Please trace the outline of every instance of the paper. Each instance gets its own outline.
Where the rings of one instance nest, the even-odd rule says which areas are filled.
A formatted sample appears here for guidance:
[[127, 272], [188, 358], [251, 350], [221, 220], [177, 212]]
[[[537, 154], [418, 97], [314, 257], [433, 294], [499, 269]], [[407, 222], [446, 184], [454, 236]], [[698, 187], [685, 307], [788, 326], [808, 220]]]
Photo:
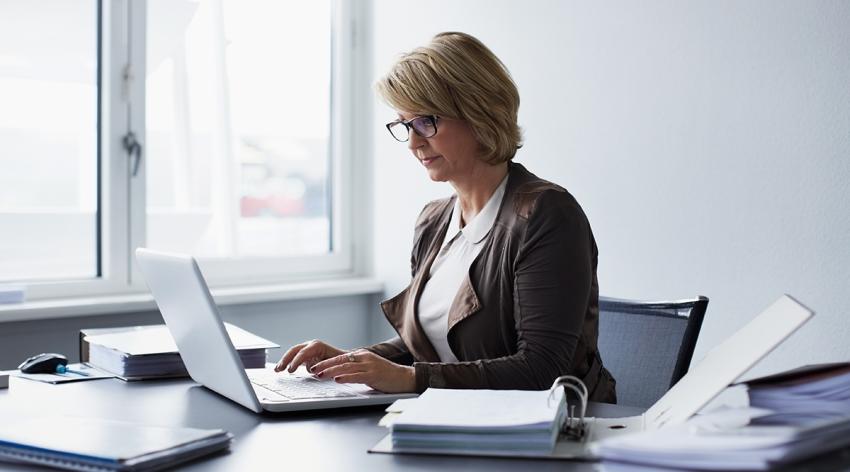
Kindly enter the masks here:
[[395, 401], [384, 410], [389, 413], [401, 413], [407, 408], [414, 404], [419, 398], [407, 398], [405, 399], [399, 399]]
[[14, 376], [26, 379], [31, 380], [55, 384], [80, 381], [94, 380], [106, 378], [114, 378], [114, 375], [91, 366], [84, 364], [77, 363], [73, 364], [68, 364], [66, 368], [76, 371], [84, 372], [89, 375], [83, 375], [73, 372], [67, 372], [63, 374], [39, 373], [35, 374], [23, 373], [19, 371], [14, 371]]
[[604, 460], [667, 467], [713, 470], [766, 469], [776, 465], [808, 457], [850, 444], [850, 417], [838, 418], [812, 423], [806, 426], [784, 425], [765, 426], [742, 423], [748, 416], [752, 421], [770, 412], [763, 409], [745, 408], [722, 411], [693, 418], [684, 424], [668, 428], [606, 439], [592, 446], [592, 452]]
[[551, 424], [556, 418], [560, 405], [563, 401], [563, 389], [558, 389], [549, 402], [549, 390], [537, 391], [503, 390], [474, 390], [428, 389], [405, 408], [397, 424], [452, 429], [462, 429], [499, 428], [508, 429], [541, 424]]
[[556, 389], [550, 397], [550, 391], [428, 389], [419, 397], [411, 402], [395, 405], [395, 409], [404, 409], [396, 418], [391, 417], [382, 422], [389, 424], [393, 448], [400, 451], [410, 450], [463, 451], [471, 450], [484, 451], [515, 452], [526, 451], [551, 452], [556, 442], [565, 412], [564, 389]]
[[761, 424], [775, 424], [804, 425], [823, 420], [850, 415], [850, 364], [828, 364], [824, 366], [810, 366], [751, 381], [748, 394], [751, 405], [772, 410], [776, 413], [756, 420]]
[[408, 398], [406, 399], [399, 399], [394, 402], [385, 409], [387, 413], [379, 420], [378, 425], [385, 427], [390, 427], [406, 408], [413, 404], [418, 398]]
[[[85, 340], [92, 344], [96, 344], [135, 356], [168, 353], [177, 353], [178, 349], [166, 325], [156, 325], [154, 326], [143, 326], [118, 332], [86, 336]], [[279, 345], [231, 324], [225, 323], [226, 330], [236, 350], [247, 349], [258, 349], [277, 348]]]

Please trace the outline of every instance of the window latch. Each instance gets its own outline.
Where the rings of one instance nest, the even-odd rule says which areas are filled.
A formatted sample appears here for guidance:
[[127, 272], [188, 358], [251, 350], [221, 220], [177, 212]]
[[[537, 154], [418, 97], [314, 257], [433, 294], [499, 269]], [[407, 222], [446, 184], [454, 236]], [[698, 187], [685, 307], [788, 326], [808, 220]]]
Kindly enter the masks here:
[[123, 147], [128, 154], [132, 161], [131, 167], [132, 169], [131, 173], [134, 178], [137, 175], [141, 160], [142, 144], [136, 139], [136, 135], [130, 130], [122, 139]]

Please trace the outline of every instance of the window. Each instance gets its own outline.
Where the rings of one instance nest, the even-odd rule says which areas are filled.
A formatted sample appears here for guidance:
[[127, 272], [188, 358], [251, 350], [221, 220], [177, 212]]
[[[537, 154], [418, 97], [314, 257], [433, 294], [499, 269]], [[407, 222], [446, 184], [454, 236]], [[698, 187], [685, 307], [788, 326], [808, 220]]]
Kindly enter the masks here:
[[[98, 241], [98, 7], [93, 1], [6, 1], [0, 4], [0, 152], [2, 159], [0, 178], [0, 281], [16, 280], [83, 279], [99, 276]], [[42, 14], [47, 7], [52, 11], [50, 15]]]
[[349, 163], [355, 153], [351, 131], [342, 132], [343, 117], [350, 113], [354, 80], [354, 4], [338, 0], [283, 2], [268, 0], [137, 0], [129, 1], [8, 0], [0, 4], [0, 145], [4, 151], [4, 171], [0, 176], [0, 222], [5, 238], [0, 250], [0, 282], [26, 282], [30, 299], [141, 290], [143, 286], [134, 267], [132, 249], [139, 246], [196, 255], [211, 284], [244, 284], [353, 273], [353, 262]]

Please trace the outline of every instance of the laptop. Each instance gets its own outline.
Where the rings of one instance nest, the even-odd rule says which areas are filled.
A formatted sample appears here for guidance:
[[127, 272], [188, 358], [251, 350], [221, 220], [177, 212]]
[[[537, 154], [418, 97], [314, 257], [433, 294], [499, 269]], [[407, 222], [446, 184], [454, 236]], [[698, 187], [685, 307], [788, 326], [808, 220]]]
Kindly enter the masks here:
[[303, 367], [291, 375], [287, 372], [275, 373], [270, 365], [260, 369], [245, 369], [229, 337], [208, 287], [195, 259], [189, 255], [173, 254], [138, 248], [135, 255], [145, 280], [152, 293], [191, 378], [207, 388], [255, 412], [281, 412], [389, 404], [398, 399], [415, 397], [416, 393], [388, 394], [376, 391], [363, 384], [339, 384], [331, 380], [320, 380], [309, 374]]
[[[552, 452], [521, 454], [527, 457], [537, 457], [567, 459], [591, 459], [595, 457], [594, 447], [600, 441], [611, 437], [643, 431], [657, 430], [680, 425], [693, 416], [727, 387], [732, 384], [813, 316], [813, 312], [789, 295], [783, 295], [769, 307], [725, 340], [709, 351], [702, 360], [695, 365], [663, 396], [642, 415], [622, 418], [587, 418], [583, 442], [560, 438]], [[499, 456], [516, 455], [516, 452], [456, 450], [401, 449], [393, 447], [390, 436], [389, 434], [370, 451], [389, 453], [410, 453]]]

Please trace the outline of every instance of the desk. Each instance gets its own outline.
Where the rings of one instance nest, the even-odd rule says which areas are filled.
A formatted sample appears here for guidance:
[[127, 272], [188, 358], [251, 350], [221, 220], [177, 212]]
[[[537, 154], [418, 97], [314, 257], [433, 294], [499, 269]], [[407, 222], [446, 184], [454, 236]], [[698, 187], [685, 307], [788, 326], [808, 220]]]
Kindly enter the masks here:
[[[311, 471], [455, 470], [474, 471], [559, 470], [596, 471], [607, 470], [602, 464], [558, 461], [374, 454], [366, 453], [368, 449], [386, 434], [386, 429], [376, 425], [384, 410], [376, 407], [276, 415], [258, 415], [187, 380], [165, 380], [128, 383], [115, 379], [100, 380], [54, 385], [13, 378], [9, 390], [0, 390], [0, 417], [3, 421], [27, 417], [71, 416], [113, 419], [155, 425], [226, 429], [236, 436], [230, 453], [205, 458], [184, 466], [179, 470], [196, 471], [248, 471], [269, 467], [273, 470], [299, 470]], [[850, 449], [807, 464], [806, 470], [836, 470], [850, 468]], [[639, 414], [639, 409], [614, 405], [594, 404], [591, 411], [595, 416], [619, 416]], [[35, 469], [2, 464], [2, 470], [26, 471]]]

